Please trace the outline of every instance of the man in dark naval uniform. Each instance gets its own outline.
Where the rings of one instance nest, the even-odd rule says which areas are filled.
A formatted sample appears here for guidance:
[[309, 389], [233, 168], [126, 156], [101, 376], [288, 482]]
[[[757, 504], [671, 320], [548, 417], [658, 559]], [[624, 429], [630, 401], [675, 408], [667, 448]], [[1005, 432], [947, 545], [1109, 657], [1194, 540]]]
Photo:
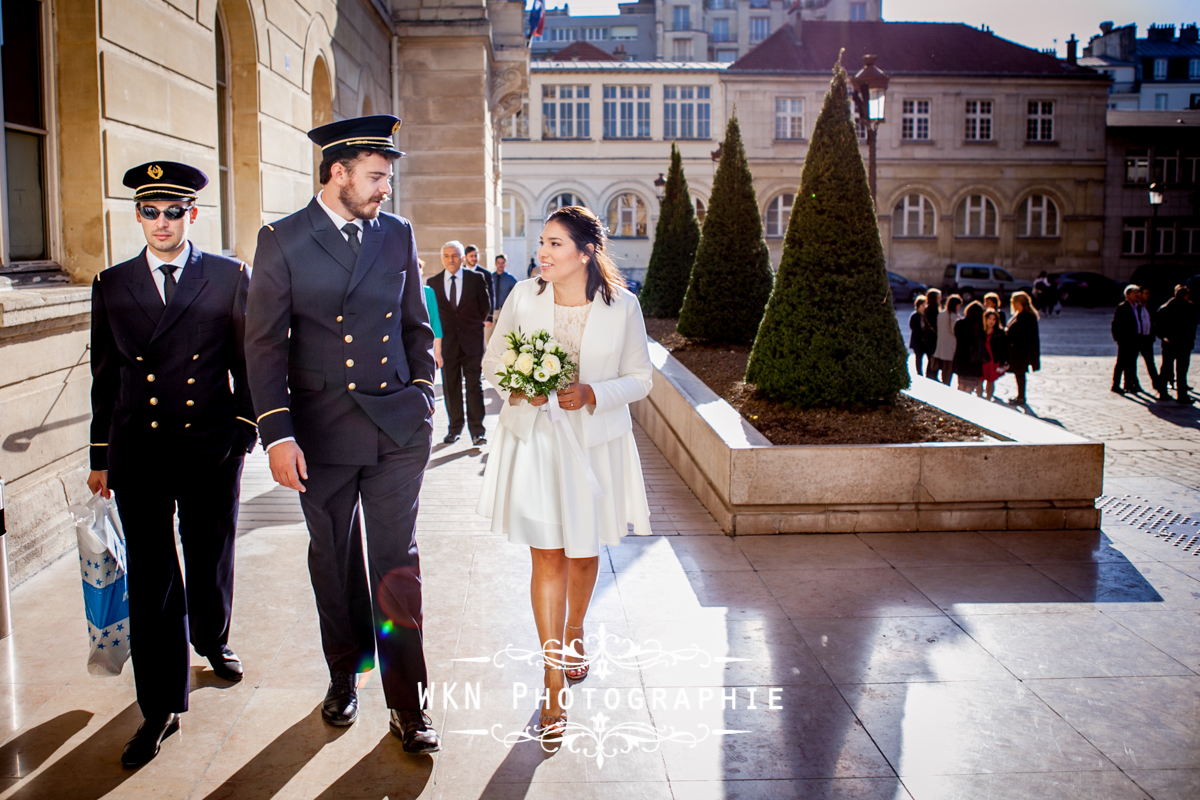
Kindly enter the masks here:
[[[391, 729], [409, 753], [429, 753], [441, 748], [420, 693], [428, 687], [422, 640], [421, 580], [415, 531], [419, 493], [431, 449], [434, 375], [433, 334], [426, 309], [412, 225], [405, 219], [379, 211], [391, 192], [392, 161], [401, 156], [390, 138], [401, 125], [396, 117], [381, 115], [339, 121], [308, 132], [323, 153], [319, 176], [324, 189], [302, 210], [260, 230], [248, 308], [247, 362], [263, 444], [268, 450], [272, 475], [280, 485], [298, 490], [310, 535], [309, 569], [318, 608], [322, 644], [332, 679], [321, 712], [329, 725], [350, 726], [358, 715], [357, 674], [371, 669], [378, 654]], [[364, 526], [369, 557], [365, 566], [360, 523]]]
[[[140, 638], [131, 648], [137, 696], [144, 722], [125, 747], [121, 762], [130, 769], [149, 762], [158, 752], [162, 739], [179, 729], [180, 714], [188, 709], [190, 643], [222, 680], [241, 681], [243, 666], [228, 645], [234, 574], [234, 550], [242, 461], [257, 439], [243, 350], [249, 271], [238, 261], [203, 252], [188, 242], [189, 227], [197, 220], [196, 193], [209, 182], [201, 170], [161, 160], [133, 168], [125, 174], [123, 184], [135, 190], [136, 212], [148, 245], [137, 257], [99, 273], [93, 284], [91, 350], [93, 381], [89, 488], [108, 497], [114, 491], [126, 538], [130, 625]], [[177, 510], [186, 570], [185, 582], [177, 556], [173, 518]]]

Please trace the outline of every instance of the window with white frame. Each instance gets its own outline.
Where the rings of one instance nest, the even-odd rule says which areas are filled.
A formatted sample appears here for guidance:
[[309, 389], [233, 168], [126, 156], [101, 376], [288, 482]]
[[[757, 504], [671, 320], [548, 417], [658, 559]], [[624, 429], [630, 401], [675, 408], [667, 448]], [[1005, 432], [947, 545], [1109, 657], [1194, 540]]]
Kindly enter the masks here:
[[708, 139], [711, 135], [711, 88], [707, 86], [664, 86], [664, 139]]
[[551, 41], [566, 41], [568, 42], [577, 40], [577, 29], [571, 28], [554, 28], [549, 31]]
[[785, 236], [790, 219], [790, 215], [794, 204], [795, 196], [789, 192], [777, 196], [768, 204], [765, 223], [766, 236], [770, 238], [779, 238]]
[[1161, 255], [1174, 255], [1176, 248], [1176, 230], [1173, 222], [1165, 221], [1155, 226], [1155, 234], [1153, 238], [1156, 249], [1156, 254]]
[[1145, 255], [1146, 251], [1147, 237], [1148, 231], [1145, 219], [1127, 219], [1123, 221], [1122, 242], [1122, 255], [1133, 256]]
[[1035, 100], [1027, 102], [1027, 122], [1026, 141], [1034, 141], [1048, 142], [1054, 140], [1054, 101], [1040, 101]]
[[775, 102], [775, 140], [798, 140], [804, 137], [803, 115], [803, 98], [776, 97]]
[[965, 129], [964, 138], [968, 141], [988, 141], [992, 140], [993, 104], [992, 100], [966, 100], [965, 105]]
[[1183, 158], [1183, 163], [1184, 169], [1182, 179], [1185, 182], [1195, 184], [1200, 182], [1200, 157], [1189, 157]]
[[892, 216], [893, 237], [931, 237], [936, 235], [936, 213], [930, 199], [918, 193], [911, 193], [902, 197], [894, 207]]
[[1166, 93], [1156, 93], [1154, 97], [1154, 104], [1155, 110], [1169, 110], [1169, 95]]
[[676, 61], [690, 61], [692, 58], [692, 40], [689, 38], [673, 39], [673, 59]]
[[613, 26], [611, 30], [611, 38], [618, 40], [625, 40], [636, 39], [638, 35], [638, 29], [635, 24], [630, 26]]
[[955, 236], [966, 238], [973, 237], [997, 237], [997, 211], [995, 206], [989, 198], [980, 194], [972, 194], [963, 199], [956, 212], [955, 225]]
[[1149, 150], [1142, 150], [1127, 150], [1125, 160], [1125, 183], [1149, 183], [1150, 167]]
[[867, 19], [865, 2], [850, 2], [850, 21], [864, 21]]
[[524, 207], [519, 198], [513, 193], [507, 192], [502, 195], [502, 236], [506, 238], [520, 238], [526, 236], [526, 215]]
[[529, 100], [528, 95], [523, 95], [519, 110], [505, 119], [503, 124], [502, 139], [529, 139]]
[[769, 17], [761, 16], [750, 17], [750, 41], [752, 44], [761, 42], [769, 36], [770, 32], [770, 21]]
[[609, 39], [609, 28], [605, 27], [586, 27], [582, 29], [583, 36], [583, 40], [588, 41], [601, 41]]
[[607, 219], [610, 238], [645, 238], [647, 234], [647, 214], [646, 205], [639, 196], [631, 192], [617, 194], [610, 203], [608, 208]]
[[1180, 252], [1184, 254], [1195, 255], [1200, 255], [1200, 228], [1195, 227], [1183, 228], [1180, 231]]
[[578, 195], [571, 192], [562, 192], [553, 196], [548, 203], [546, 209], [546, 217], [549, 217], [552, 213], [560, 208], [571, 206], [586, 206], [586, 202]]
[[1166, 184], [1174, 184], [1179, 182], [1179, 172], [1178, 167], [1179, 161], [1178, 156], [1159, 156], [1154, 159], [1154, 181]]
[[738, 54], [737, 50], [717, 50], [717, 63], [731, 63], [737, 60]]
[[718, 18], [713, 20], [712, 25], [712, 41], [717, 42], [726, 42], [730, 41], [729, 26], [729, 18]]
[[1153, 76], [1154, 80], [1166, 80], [1168, 69], [1168, 60], [1165, 58], [1155, 58], [1153, 65]]
[[543, 103], [543, 139], [577, 139], [590, 137], [590, 85], [542, 85]]
[[902, 139], [909, 140], [930, 140], [930, 112], [931, 100], [904, 100], [902, 104]]
[[1189, 79], [1194, 80], [1200, 80], [1200, 58], [1191, 58], [1189, 61]]
[[696, 217], [699, 224], [703, 225], [706, 213], [706, 204], [699, 198], [695, 198], [695, 207]]
[[690, 6], [683, 5], [673, 7], [673, 30], [678, 31], [687, 31], [691, 29], [690, 20]]
[[708, 5], [711, 10], [728, 10], [734, 8], [734, 0], [709, 0]]
[[605, 138], [650, 138], [650, 86], [603, 86], [603, 134]]
[[49, 175], [47, 167], [51, 123], [46, 119], [50, 111], [45, 102], [43, 36], [43, 4], [39, 2], [5, 2], [3, 8], [3, 114], [7, 169], [7, 227], [2, 267], [17, 262], [50, 261], [50, 229], [48, 223]]
[[1048, 196], [1035, 194], [1028, 197], [1022, 202], [1019, 208], [1017, 218], [1017, 236], [1025, 238], [1052, 238], [1058, 236], [1059, 216], [1056, 204]]

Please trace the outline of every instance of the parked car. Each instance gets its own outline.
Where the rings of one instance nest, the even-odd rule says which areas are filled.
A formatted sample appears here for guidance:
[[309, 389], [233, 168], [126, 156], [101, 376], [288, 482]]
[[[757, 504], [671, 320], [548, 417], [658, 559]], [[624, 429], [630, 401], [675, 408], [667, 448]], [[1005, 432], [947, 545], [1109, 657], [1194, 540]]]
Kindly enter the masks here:
[[1017, 280], [1005, 269], [989, 264], [960, 262], [950, 264], [946, 267], [941, 288], [944, 295], [958, 294], [967, 302], [980, 298], [989, 292], [996, 292], [1005, 298], [1017, 291], [1032, 292], [1032, 282]]
[[1151, 307], [1156, 309], [1173, 295], [1175, 285], [1187, 284], [1192, 293], [1198, 288], [1195, 278], [1200, 271], [1196, 266], [1176, 265], [1153, 265], [1145, 264], [1135, 269], [1128, 283], [1151, 289]]
[[888, 271], [887, 275], [894, 302], [906, 301], [911, 302], [918, 296], [925, 293], [927, 289], [927, 285], [910, 280], [895, 272]]
[[1115, 305], [1122, 301], [1123, 285], [1103, 275], [1093, 272], [1067, 272], [1065, 273], [1053, 273], [1049, 275], [1058, 288], [1060, 302], [1064, 305], [1083, 305], [1087, 307]]
[[626, 287], [633, 295], [640, 295], [643, 285], [641, 281], [625, 276]]

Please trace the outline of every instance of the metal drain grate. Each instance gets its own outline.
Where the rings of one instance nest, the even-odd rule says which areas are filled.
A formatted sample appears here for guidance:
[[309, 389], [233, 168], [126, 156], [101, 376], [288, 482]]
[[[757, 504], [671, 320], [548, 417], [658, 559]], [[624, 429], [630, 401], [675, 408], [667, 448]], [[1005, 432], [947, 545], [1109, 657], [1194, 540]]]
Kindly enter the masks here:
[[1146, 532], [1195, 556], [1200, 556], [1200, 534], [1184, 529], [1200, 527], [1200, 521], [1163, 506], [1154, 506], [1140, 496], [1126, 495], [1118, 497], [1104, 495], [1097, 499], [1097, 508], [1118, 521]]

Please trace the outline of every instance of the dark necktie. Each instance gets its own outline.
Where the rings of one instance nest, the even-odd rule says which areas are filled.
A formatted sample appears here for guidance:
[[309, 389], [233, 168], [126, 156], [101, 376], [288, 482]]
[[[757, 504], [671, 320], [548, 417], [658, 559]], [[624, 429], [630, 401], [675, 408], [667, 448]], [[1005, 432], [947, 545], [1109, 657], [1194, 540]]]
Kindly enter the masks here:
[[175, 290], [177, 283], [173, 273], [179, 268], [171, 264], [164, 264], [158, 268], [164, 277], [164, 304], [169, 305], [172, 296]]
[[360, 242], [359, 238], [360, 232], [358, 226], [353, 223], [347, 223], [342, 229], [348, 236], [348, 243], [357, 258], [360, 250]]
[[451, 275], [451, 288], [450, 292], [451, 298], [451, 304], [453, 308], [457, 308], [459, 297], [458, 299], [457, 284], [456, 286], [457, 275]]

